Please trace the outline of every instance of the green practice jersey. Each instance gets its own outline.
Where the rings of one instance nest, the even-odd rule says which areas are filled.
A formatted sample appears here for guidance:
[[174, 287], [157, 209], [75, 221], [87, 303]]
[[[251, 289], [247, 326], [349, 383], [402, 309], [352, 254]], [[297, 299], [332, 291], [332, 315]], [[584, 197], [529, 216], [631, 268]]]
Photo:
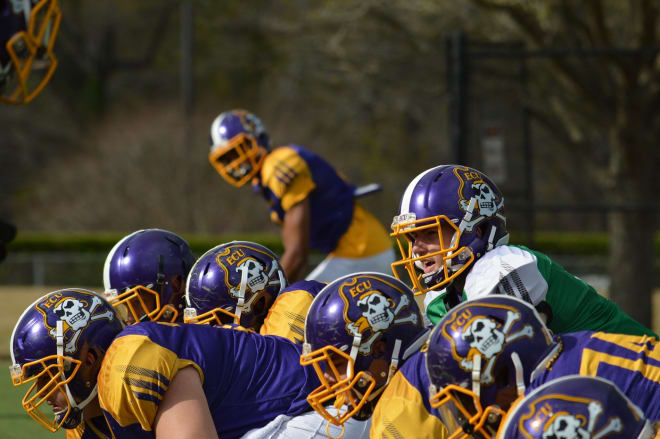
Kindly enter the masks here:
[[[586, 330], [635, 335], [648, 335], [658, 337], [655, 333], [623, 312], [617, 304], [598, 294], [593, 287], [570, 273], [543, 253], [522, 246], [502, 245], [488, 252], [473, 265], [466, 277], [462, 300], [475, 299], [486, 295], [500, 293], [514, 296], [536, 305], [544, 301], [549, 305], [552, 311], [552, 319], [548, 327], [555, 333], [566, 333]], [[425, 299], [427, 317], [434, 325], [446, 314], [445, 291], [426, 293], [432, 295]]]

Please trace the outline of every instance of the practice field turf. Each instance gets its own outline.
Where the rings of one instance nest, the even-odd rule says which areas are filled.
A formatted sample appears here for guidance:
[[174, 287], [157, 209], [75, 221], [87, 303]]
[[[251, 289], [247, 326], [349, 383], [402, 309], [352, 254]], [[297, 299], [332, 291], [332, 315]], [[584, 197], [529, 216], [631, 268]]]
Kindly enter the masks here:
[[22, 408], [20, 402], [26, 391], [28, 386], [20, 387], [17, 388], [13, 386], [9, 377], [9, 371], [8, 367], [11, 362], [7, 359], [4, 359], [0, 361], [0, 434], [3, 439], [19, 439], [56, 438], [60, 439], [65, 437], [64, 431], [59, 431], [55, 433], [50, 432], [32, 420]]

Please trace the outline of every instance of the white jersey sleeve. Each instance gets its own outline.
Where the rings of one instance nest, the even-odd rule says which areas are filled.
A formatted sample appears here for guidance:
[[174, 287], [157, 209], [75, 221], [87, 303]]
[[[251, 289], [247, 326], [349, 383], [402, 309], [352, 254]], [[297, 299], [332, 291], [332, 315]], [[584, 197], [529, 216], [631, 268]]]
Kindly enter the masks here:
[[504, 245], [496, 248], [488, 252], [476, 262], [466, 277], [464, 289], [465, 296], [469, 300], [482, 297], [491, 294], [504, 294], [511, 295], [536, 305], [545, 300], [548, 290], [548, 284], [538, 267], [536, 256], [530, 252], [514, 246]]
[[[241, 439], [330, 439], [342, 437], [342, 427], [330, 424], [315, 411], [312, 411], [293, 417], [285, 415], [280, 415], [274, 419], [268, 424], [261, 428], [252, 430], [245, 434]], [[350, 418], [343, 424], [343, 436], [347, 439], [368, 439], [371, 425], [371, 418], [365, 421], [360, 421]], [[336, 415], [336, 411], [334, 407], [328, 407], [331, 414]], [[347, 408], [343, 406], [343, 411]]]

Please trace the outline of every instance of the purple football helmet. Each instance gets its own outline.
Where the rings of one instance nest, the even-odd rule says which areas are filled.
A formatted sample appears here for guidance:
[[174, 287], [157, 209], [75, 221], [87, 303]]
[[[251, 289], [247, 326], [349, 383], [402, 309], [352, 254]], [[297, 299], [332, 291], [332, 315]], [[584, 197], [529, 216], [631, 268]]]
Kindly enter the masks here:
[[[111, 305], [101, 296], [91, 291], [80, 289], [64, 289], [49, 293], [36, 301], [25, 310], [14, 328], [10, 342], [12, 364], [10, 368], [13, 385], [31, 384], [22, 401], [22, 406], [35, 421], [51, 431], [57, 431], [60, 427], [71, 429], [80, 424], [84, 407], [95, 398], [97, 393], [96, 376], [103, 356], [115, 337], [123, 328], [122, 322]], [[58, 397], [67, 402], [65, 407], [54, 405], [52, 409], [45, 403]], [[90, 352], [96, 359], [93, 366], [86, 365]]]
[[57, 66], [57, 60], [53, 52], [53, 46], [58, 32], [61, 19], [61, 13], [57, 0], [0, 0], [0, 101], [12, 104], [20, 104], [30, 102], [41, 92], [52, 76]]
[[534, 308], [522, 300], [510, 296], [494, 295], [462, 303], [451, 309], [432, 331], [425, 356], [427, 372], [431, 383], [430, 404], [437, 409], [452, 438], [489, 438], [493, 436], [505, 411], [517, 396], [522, 395], [529, 382], [533, 368], [553, 343], [551, 334]]
[[610, 381], [599, 377], [570, 375], [547, 382], [516, 403], [508, 413], [497, 436], [500, 439], [514, 439], [522, 437], [533, 439], [586, 439], [606, 437], [608, 439], [651, 439], [654, 435], [653, 429], [641, 410], [634, 404]]
[[[486, 252], [497, 246], [508, 243], [508, 236], [503, 208], [503, 197], [496, 185], [482, 172], [468, 167], [455, 165], [443, 165], [424, 171], [412, 180], [402, 196], [399, 214], [393, 219], [391, 236], [396, 238], [402, 259], [392, 264], [392, 270], [397, 278], [409, 278], [417, 295], [441, 288], [453, 280]], [[436, 244], [422, 253], [413, 249], [416, 236], [430, 232]]]
[[130, 234], [120, 240], [110, 251], [105, 261], [103, 277], [106, 296], [127, 323], [134, 323], [147, 319], [153, 321], [176, 321], [183, 308], [183, 297], [187, 275], [194, 262], [194, 257], [187, 242], [175, 233], [160, 229], [143, 229]]
[[270, 140], [264, 126], [258, 117], [248, 111], [239, 109], [223, 112], [212, 122], [210, 130], [210, 139], [211, 147], [209, 155], [209, 162], [226, 181], [235, 186], [240, 187], [257, 175], [270, 148]]
[[[395, 278], [379, 273], [367, 272], [343, 276], [322, 289], [311, 304], [305, 321], [303, 353], [301, 360], [302, 365], [313, 365], [322, 385], [308, 395], [308, 403], [331, 424], [341, 425], [351, 417], [365, 419], [370, 416], [377, 400], [397, 368], [398, 364], [420, 348], [424, 340], [424, 329], [422, 316], [411, 290]], [[334, 416], [324, 407], [334, 398], [336, 408], [344, 404], [348, 408]]]
[[271, 305], [281, 290], [286, 287], [286, 279], [275, 254], [265, 247], [257, 243], [241, 241], [233, 241], [215, 247], [208, 251], [195, 262], [187, 278], [185, 298], [187, 306], [184, 312], [184, 322], [189, 323], [216, 324], [235, 323], [247, 328], [258, 330], [266, 316]]

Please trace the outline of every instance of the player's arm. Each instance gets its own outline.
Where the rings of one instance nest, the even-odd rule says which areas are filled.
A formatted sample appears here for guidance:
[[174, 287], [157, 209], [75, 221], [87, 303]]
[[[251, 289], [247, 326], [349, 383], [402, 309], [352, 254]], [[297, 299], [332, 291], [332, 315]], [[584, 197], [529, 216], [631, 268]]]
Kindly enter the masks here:
[[192, 367], [186, 367], [178, 371], [173, 379], [161, 403], [155, 418], [153, 429], [156, 439], [177, 439], [218, 438], [214, 424], [202, 386], [201, 379], [198, 372]]
[[310, 227], [311, 217], [309, 200], [305, 198], [288, 209], [285, 214], [282, 227], [282, 238], [284, 247], [284, 251], [280, 259], [282, 267], [289, 282], [294, 282], [300, 279], [303, 271], [306, 266], [309, 252]]

